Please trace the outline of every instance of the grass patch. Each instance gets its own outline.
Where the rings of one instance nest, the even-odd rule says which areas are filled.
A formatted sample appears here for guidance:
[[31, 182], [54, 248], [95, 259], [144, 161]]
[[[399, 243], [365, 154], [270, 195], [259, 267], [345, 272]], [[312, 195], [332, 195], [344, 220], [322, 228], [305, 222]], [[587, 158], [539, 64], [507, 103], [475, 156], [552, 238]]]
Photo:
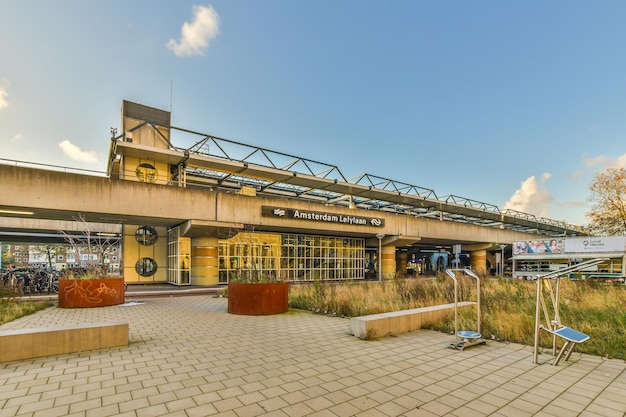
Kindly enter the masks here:
[[[382, 282], [322, 283], [318, 282], [310, 285], [290, 285], [290, 307], [308, 310], [318, 313], [342, 317], [353, 317], [450, 303], [454, 303], [454, 282], [443, 274], [433, 279], [414, 278], [410, 279], [400, 278]], [[572, 282], [563, 278], [560, 290], [560, 317], [563, 324], [590, 335], [590, 340], [577, 346], [576, 351], [601, 356], [624, 359], [626, 355], [626, 288], [622, 286], [600, 285], [590, 281]], [[536, 296], [536, 282], [482, 279], [481, 284], [481, 332], [484, 338], [533, 345]], [[476, 301], [476, 282], [473, 278], [458, 278], [458, 301]], [[458, 329], [476, 330], [476, 309], [464, 308], [458, 311]], [[432, 325], [435, 330], [451, 333], [454, 329], [454, 317]], [[545, 332], [541, 332], [540, 345], [547, 348], [552, 347], [552, 337]]]
[[0, 291], [0, 325], [31, 314], [49, 307], [53, 304], [51, 301], [42, 301], [22, 300], [18, 298], [14, 298], [14, 295], [10, 293]]

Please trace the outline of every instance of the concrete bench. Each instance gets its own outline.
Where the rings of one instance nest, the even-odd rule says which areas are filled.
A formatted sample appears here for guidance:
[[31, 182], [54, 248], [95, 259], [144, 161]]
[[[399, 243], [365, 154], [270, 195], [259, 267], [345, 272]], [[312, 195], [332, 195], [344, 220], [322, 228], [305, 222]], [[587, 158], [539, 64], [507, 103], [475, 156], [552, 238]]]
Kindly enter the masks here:
[[[426, 326], [428, 326], [454, 312], [454, 303], [449, 304], [439, 305], [406, 310], [355, 317], [351, 318], [351, 329], [353, 335], [362, 339], [374, 339], [386, 336], [404, 333], [420, 329]], [[476, 305], [476, 302], [457, 302], [457, 308]]]
[[129, 340], [129, 328], [127, 323], [114, 322], [94, 323], [42, 328], [30, 328], [0, 331], [0, 362], [5, 362], [70, 353], [124, 346], [128, 346]]

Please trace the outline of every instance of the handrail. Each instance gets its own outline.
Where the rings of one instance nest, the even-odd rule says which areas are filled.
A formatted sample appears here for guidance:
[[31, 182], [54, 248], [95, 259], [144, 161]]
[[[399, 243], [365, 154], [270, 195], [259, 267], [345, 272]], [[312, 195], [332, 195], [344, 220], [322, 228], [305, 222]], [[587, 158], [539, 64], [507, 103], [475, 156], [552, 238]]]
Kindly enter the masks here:
[[98, 174], [106, 177], [107, 173], [103, 171], [92, 170], [80, 168], [67, 167], [63, 166], [41, 163], [7, 159], [3, 158], [0, 158], [0, 164], [8, 165], [12, 165], [18, 167], [32, 167], [32, 166], [45, 168], [51, 170], [59, 171], [68, 173], [69, 172], [74, 172], [79, 173], [83, 172], [90, 175]]
[[609, 260], [609, 258], [595, 258], [583, 262], [578, 264], [573, 265], [543, 274], [535, 276], [536, 279], [546, 279], [544, 278], [552, 279], [571, 272], [575, 272], [585, 268], [597, 265], [601, 263]]

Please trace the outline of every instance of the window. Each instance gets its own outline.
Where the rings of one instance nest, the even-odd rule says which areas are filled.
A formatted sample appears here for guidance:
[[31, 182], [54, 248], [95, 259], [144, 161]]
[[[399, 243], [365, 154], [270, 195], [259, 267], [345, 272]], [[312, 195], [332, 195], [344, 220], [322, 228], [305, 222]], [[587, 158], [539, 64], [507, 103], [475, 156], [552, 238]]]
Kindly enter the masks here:
[[137, 166], [136, 171], [136, 175], [139, 181], [153, 183], [157, 181], [158, 177], [158, 173], [155, 167], [150, 164], [144, 163]]
[[138, 274], [143, 277], [148, 277], [154, 275], [157, 269], [157, 265], [156, 261], [150, 258], [140, 258], [135, 265], [135, 269]]
[[138, 228], [135, 234], [136, 239], [141, 245], [148, 246], [153, 245], [156, 241], [158, 237], [158, 233], [153, 227], [147, 226], [143, 226]]
[[363, 279], [365, 266], [365, 239], [306, 235], [250, 233], [240, 232], [236, 237], [219, 241], [219, 283], [226, 283], [231, 278], [246, 276], [254, 276], [263, 279], [271, 277], [277, 277], [283, 280], [298, 281], [353, 279]]

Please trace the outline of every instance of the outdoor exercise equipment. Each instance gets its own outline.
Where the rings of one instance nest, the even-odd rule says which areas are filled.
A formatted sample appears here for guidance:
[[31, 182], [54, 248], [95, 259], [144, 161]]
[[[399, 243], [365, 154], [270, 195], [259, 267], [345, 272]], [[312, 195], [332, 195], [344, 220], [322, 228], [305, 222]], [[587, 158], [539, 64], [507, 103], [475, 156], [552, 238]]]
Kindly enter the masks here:
[[[486, 340], [482, 336], [480, 332], [480, 278], [469, 269], [446, 269], [446, 274], [452, 278], [454, 282], [454, 326], [455, 340], [448, 346], [455, 349], [462, 350], [467, 347], [473, 346], [479, 344], [485, 344]], [[477, 285], [477, 326], [476, 331], [468, 330], [458, 330], [458, 285], [455, 272], [462, 272], [466, 275], [476, 279]]]
[[[577, 344], [581, 343], [589, 339], [588, 335], [563, 325], [560, 320], [559, 307], [560, 285], [561, 278], [567, 274], [589, 268], [608, 260], [607, 258], [596, 258], [584, 262], [544, 274], [536, 275], [536, 309], [535, 318], [533, 363], [538, 364], [539, 340], [540, 330], [543, 330], [553, 335], [552, 351], [552, 355], [556, 357], [552, 365], [556, 366], [563, 357], [567, 361]], [[557, 355], [557, 338], [563, 339], [564, 343]], [[541, 311], [543, 311], [545, 321], [545, 325], [541, 323]], [[548, 312], [548, 306], [552, 306], [552, 317]], [[549, 294], [549, 302], [545, 297]]]

